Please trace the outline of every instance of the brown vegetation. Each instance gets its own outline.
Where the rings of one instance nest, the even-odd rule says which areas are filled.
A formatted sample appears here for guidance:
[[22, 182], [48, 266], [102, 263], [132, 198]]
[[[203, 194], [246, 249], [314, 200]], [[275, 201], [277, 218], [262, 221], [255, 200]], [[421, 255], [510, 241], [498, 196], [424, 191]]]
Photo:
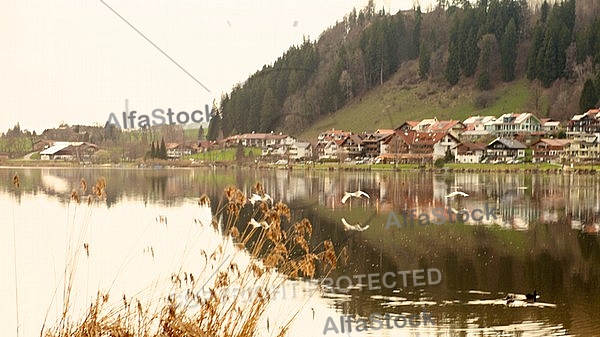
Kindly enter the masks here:
[[[74, 276], [77, 270], [77, 259], [82, 247], [89, 256], [88, 243], [74, 243], [75, 251], [65, 267], [65, 278], [62, 317], [53, 328], [42, 328], [41, 335], [45, 337], [80, 336], [113, 336], [117, 337], [150, 336], [254, 336], [259, 323], [274, 295], [286, 280], [302, 276], [312, 278], [319, 265], [327, 272], [337, 267], [337, 258], [332, 241], [323, 241], [315, 247], [310, 246], [313, 225], [306, 218], [292, 224], [289, 207], [281, 202], [257, 202], [251, 206], [243, 192], [232, 186], [225, 189], [212, 221], [216, 228], [222, 226], [225, 238], [215, 251], [201, 251], [207, 263], [227, 262], [215, 276], [214, 284], [206, 286], [210, 295], [207, 299], [195, 298], [200, 306], [197, 310], [190, 310], [189, 303], [182, 305], [173, 296], [155, 301], [124, 296], [116, 304], [109, 301], [110, 294], [98, 291], [96, 298], [83, 318], [73, 317], [71, 296], [74, 285]], [[240, 249], [237, 253], [250, 255], [250, 262], [244, 266], [225, 257], [227, 240], [231, 240]], [[236, 286], [245, 289], [259, 285], [259, 289], [247, 303], [240, 295], [225, 297], [221, 295], [227, 287]], [[106, 199], [106, 181], [102, 176], [92, 187], [88, 199], [89, 205]], [[240, 223], [240, 212], [244, 207], [253, 207], [252, 217], [266, 223], [268, 227], [256, 227]], [[87, 182], [81, 178], [80, 191], [72, 190], [71, 199], [78, 203], [87, 193]], [[183, 291], [180, 273], [172, 273], [172, 291]], [[201, 289], [190, 273], [191, 288], [186, 289], [189, 295]], [[200, 207], [210, 207], [212, 201], [204, 194], [198, 202]], [[278, 336], [285, 336], [289, 327], [290, 321], [274, 333]], [[254, 193], [262, 196], [266, 195], [261, 183], [254, 185]], [[227, 219], [222, 225], [219, 218]], [[18, 175], [14, 179], [18, 185]]]

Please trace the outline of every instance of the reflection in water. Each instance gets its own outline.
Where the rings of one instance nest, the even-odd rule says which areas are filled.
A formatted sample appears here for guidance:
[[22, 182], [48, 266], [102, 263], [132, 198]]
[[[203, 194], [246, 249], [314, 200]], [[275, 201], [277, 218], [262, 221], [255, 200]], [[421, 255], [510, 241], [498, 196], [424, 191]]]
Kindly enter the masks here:
[[[334, 278], [372, 273], [437, 268], [443, 273], [440, 285], [398, 287], [377, 289], [336, 289], [323, 295], [339, 312], [360, 317], [383, 311], [394, 314], [419, 313], [425, 305], [440, 327], [454, 335], [492, 334], [501, 331], [511, 336], [525, 333], [542, 335], [561, 334], [588, 336], [596, 332], [600, 322], [600, 236], [600, 190], [596, 176], [511, 174], [495, 173], [480, 174], [466, 173], [438, 174], [426, 172], [366, 172], [229, 169], [0, 169], [0, 195], [13, 197], [17, 205], [25, 198], [42, 194], [66, 204], [71, 188], [77, 188], [81, 177], [92, 183], [100, 176], [107, 177], [107, 208], [112, 209], [123, 203], [130, 205], [133, 219], [160, 207], [176, 210], [196, 202], [204, 192], [213, 200], [213, 210], [220, 206], [218, 200], [226, 186], [235, 185], [249, 196], [256, 181], [261, 181], [273, 199], [289, 203], [294, 219], [309, 218], [313, 225], [313, 243], [332, 238], [337, 247], [348, 246], [348, 262], [328, 276]], [[496, 220], [468, 221], [464, 224], [450, 224], [384, 229], [390, 211], [415, 210], [416, 214], [431, 214], [435, 207], [472, 211], [486, 206], [496, 208]], [[535, 289], [541, 294], [538, 304], [515, 305], [504, 300], [508, 293], [525, 294]], [[370, 224], [369, 229], [360, 233], [343, 231], [342, 216], [350, 223]], [[340, 203], [345, 191], [363, 190], [370, 195], [369, 199], [349, 199], [346, 204]], [[21, 176], [21, 190], [15, 190], [10, 183], [15, 170]], [[243, 227], [252, 216], [251, 208], [244, 208], [239, 225]], [[468, 197], [444, 198], [456, 190], [467, 192]], [[323, 326], [312, 329], [321, 336]], [[399, 335], [399, 331], [389, 331], [389, 335]], [[169, 227], [176, 226], [169, 216]]]

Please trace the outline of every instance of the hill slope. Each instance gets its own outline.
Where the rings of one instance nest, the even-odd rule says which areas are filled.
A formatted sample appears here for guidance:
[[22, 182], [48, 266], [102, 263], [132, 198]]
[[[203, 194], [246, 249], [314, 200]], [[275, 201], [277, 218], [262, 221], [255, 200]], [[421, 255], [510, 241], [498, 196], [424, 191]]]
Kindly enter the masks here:
[[[420, 120], [425, 118], [452, 119], [463, 120], [472, 115], [493, 115], [498, 116], [504, 113], [524, 111], [528, 110], [530, 96], [529, 81], [525, 79], [500, 84], [494, 89], [487, 92], [482, 92], [472, 89], [472, 84], [465, 81], [456, 86], [450, 87], [442, 83], [425, 81], [407, 85], [406, 70], [416, 67], [407, 64], [387, 82], [360, 98], [356, 98], [340, 110], [318, 120], [305, 130], [295, 135], [300, 139], [315, 139], [321, 131], [332, 128], [350, 131], [357, 133], [365, 131], [372, 132], [379, 128], [386, 129], [395, 128], [405, 121], [410, 120]], [[487, 107], [477, 107], [475, 101], [488, 102]]]

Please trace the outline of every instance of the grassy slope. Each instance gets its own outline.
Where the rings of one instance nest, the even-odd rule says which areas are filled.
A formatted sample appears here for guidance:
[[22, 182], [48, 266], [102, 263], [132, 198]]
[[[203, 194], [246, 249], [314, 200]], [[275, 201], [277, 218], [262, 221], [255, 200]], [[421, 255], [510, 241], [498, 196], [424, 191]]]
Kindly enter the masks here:
[[472, 115], [493, 115], [498, 116], [504, 113], [525, 111], [529, 95], [528, 81], [524, 79], [498, 85], [488, 93], [498, 98], [486, 109], [477, 109], [474, 104], [475, 97], [482, 94], [479, 90], [473, 89], [472, 83], [462, 82], [453, 87], [448, 87], [444, 84], [437, 84], [430, 81], [425, 81], [414, 84], [403, 84], [402, 78], [407, 76], [399, 71], [394, 77], [362, 97], [356, 98], [345, 107], [332, 114], [317, 121], [311, 127], [296, 136], [300, 139], [315, 139], [321, 131], [332, 128], [357, 132], [368, 131], [374, 131], [379, 128], [395, 128], [407, 120], [420, 120], [424, 118], [453, 119], [463, 120]]

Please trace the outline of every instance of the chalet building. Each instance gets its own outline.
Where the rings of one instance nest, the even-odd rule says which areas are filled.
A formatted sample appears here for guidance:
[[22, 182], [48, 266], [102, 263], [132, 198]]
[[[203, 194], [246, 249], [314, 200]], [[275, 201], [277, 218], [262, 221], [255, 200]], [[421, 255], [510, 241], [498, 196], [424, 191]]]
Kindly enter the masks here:
[[261, 151], [262, 156], [266, 156], [268, 155], [280, 157], [285, 157], [288, 152], [289, 146], [285, 144], [277, 143], [275, 144], [266, 146], [261, 149], [262, 153]]
[[418, 123], [414, 129], [412, 130], [419, 132], [425, 132], [429, 131], [429, 128], [438, 122], [437, 118], [432, 118], [434, 119], [424, 119]]
[[54, 142], [54, 144], [40, 152], [41, 160], [64, 160], [69, 161], [73, 160], [82, 161], [89, 161], [91, 157], [99, 148], [94, 144], [83, 142]]
[[192, 145], [183, 144], [179, 143], [167, 143], [165, 145], [167, 152], [167, 158], [170, 159], [178, 159], [182, 157], [182, 156], [189, 155], [193, 154], [195, 152], [192, 146]]
[[477, 139], [491, 136], [493, 134], [484, 128], [487, 123], [491, 123], [496, 120], [496, 116], [478, 116], [480, 115], [470, 117], [463, 121], [463, 125], [465, 125], [465, 129], [459, 135], [460, 139], [465, 141]]
[[541, 163], [545, 162], [550, 163], [561, 163], [568, 153], [570, 146], [570, 140], [562, 139], [540, 139], [531, 145], [532, 153], [532, 162], [537, 163]]
[[313, 154], [318, 158], [323, 158], [325, 154], [325, 146], [328, 144], [324, 142], [318, 142], [313, 148]]
[[[380, 145], [380, 156], [393, 159], [393, 156], [385, 156], [391, 154], [409, 154], [409, 144], [403, 139], [405, 138], [400, 136], [400, 133], [404, 133], [404, 131], [400, 132], [400, 131], [395, 133], [388, 136], [381, 140]], [[413, 130], [409, 132], [414, 132]]]
[[395, 129], [395, 131], [406, 131], [429, 132], [437, 132], [448, 133], [452, 134], [457, 139], [459, 135], [466, 127], [463, 123], [457, 120], [446, 120], [440, 121], [436, 118], [431, 119], [424, 119], [421, 121], [408, 121], [404, 123]]
[[417, 163], [430, 162], [439, 158], [445, 157], [447, 151], [452, 151], [459, 143], [458, 139], [453, 136], [449, 133], [435, 132], [419, 132], [412, 130], [402, 132], [398, 131], [393, 135], [388, 136], [382, 141], [380, 157], [385, 162], [393, 160], [400, 163]]
[[560, 121], [548, 118], [544, 118], [540, 119], [542, 123], [542, 130], [544, 133], [548, 135], [558, 133], [560, 130]]
[[487, 145], [486, 151], [486, 155], [489, 159], [493, 161], [497, 160], [502, 161], [506, 161], [512, 159], [522, 158], [525, 157], [525, 151], [527, 147], [523, 144], [516, 140], [498, 137]]
[[457, 120], [446, 120], [442, 121], [439, 121], [430, 126], [426, 131], [431, 132], [439, 132], [451, 134], [454, 138], [458, 139], [460, 134], [465, 130], [466, 126], [461, 122]]
[[501, 116], [494, 121], [485, 124], [485, 130], [501, 137], [512, 136], [519, 134], [535, 134], [533, 133], [541, 134], [543, 133], [541, 120], [534, 115], [530, 113], [513, 114], [509, 113]]
[[373, 158], [378, 157], [381, 153], [381, 144], [383, 140], [390, 136], [389, 134], [377, 133], [362, 134], [361, 149], [363, 150], [361, 151], [363, 156]]
[[307, 142], [297, 142], [289, 148], [289, 158], [292, 160], [307, 160], [313, 157], [313, 147], [311, 143]]
[[598, 119], [600, 116], [600, 109], [591, 109], [583, 114], [574, 115], [568, 123], [567, 128], [567, 134], [580, 133], [591, 133], [600, 132], [600, 120]]
[[326, 142], [323, 148], [323, 155], [318, 158], [322, 159], [327, 158], [327, 159], [332, 158], [338, 158], [341, 153], [341, 147], [340, 145], [343, 140], [337, 140], [339, 141], [332, 140], [328, 140], [330, 141]]
[[460, 142], [457, 137], [453, 136], [450, 132], [443, 134], [443, 137], [436, 142], [434, 142], [433, 150], [433, 160], [436, 160], [440, 158], [444, 158], [448, 152], [452, 153], [454, 156], [456, 147], [460, 144]]
[[487, 144], [482, 143], [464, 142], [456, 146], [455, 157], [455, 163], [480, 163], [486, 154], [486, 150]]
[[344, 154], [351, 158], [355, 158], [361, 156], [362, 152], [362, 139], [357, 135], [352, 134], [345, 137], [340, 141], [338, 143]]
[[468, 128], [468, 127], [472, 127], [473, 130], [485, 130], [485, 124], [493, 122], [497, 119], [495, 116], [482, 116], [476, 115], [478, 116], [472, 116], [468, 118], [463, 121], [463, 125]]
[[254, 132], [242, 134], [234, 135], [227, 138], [225, 143], [229, 146], [236, 146], [238, 143], [245, 147], [255, 147], [264, 148], [273, 147], [277, 145], [291, 145], [296, 141], [293, 137], [279, 133], [280, 134], [266, 133], [257, 133]]
[[571, 141], [569, 145], [568, 151], [568, 155], [572, 162], [580, 163], [591, 162], [595, 162], [600, 159], [599, 154], [599, 134], [582, 134], [580, 135], [576, 135]]
[[338, 141], [352, 134], [352, 132], [339, 130], [332, 129], [321, 132], [320, 134], [319, 134], [317, 139], [318, 143], [326, 143], [331, 140]]
[[9, 154], [4, 152], [0, 152], [0, 161], [7, 160], [9, 159]]

